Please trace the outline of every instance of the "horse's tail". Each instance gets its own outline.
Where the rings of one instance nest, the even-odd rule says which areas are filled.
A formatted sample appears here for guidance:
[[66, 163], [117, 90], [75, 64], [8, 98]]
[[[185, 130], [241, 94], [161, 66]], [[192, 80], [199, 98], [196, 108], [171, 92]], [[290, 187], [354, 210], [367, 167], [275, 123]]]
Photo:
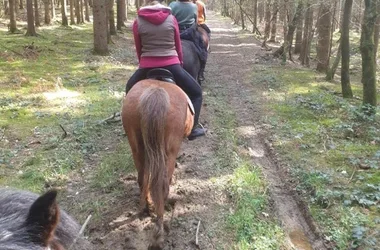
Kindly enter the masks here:
[[170, 101], [168, 93], [162, 88], [148, 88], [143, 93], [140, 98], [139, 108], [141, 116], [141, 125], [143, 141], [145, 150], [144, 161], [144, 182], [143, 189], [149, 188], [152, 200], [156, 209], [157, 214], [164, 212], [164, 203], [169, 191], [169, 182], [167, 177], [166, 158], [165, 133], [165, 129], [167, 114], [170, 107]]

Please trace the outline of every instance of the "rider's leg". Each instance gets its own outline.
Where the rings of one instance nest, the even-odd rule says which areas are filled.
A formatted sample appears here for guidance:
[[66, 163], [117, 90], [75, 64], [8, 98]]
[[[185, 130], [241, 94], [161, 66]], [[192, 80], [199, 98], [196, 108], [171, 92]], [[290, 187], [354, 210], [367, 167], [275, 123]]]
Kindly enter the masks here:
[[128, 93], [131, 88], [138, 82], [142, 80], [146, 79], [149, 69], [145, 68], [139, 68], [131, 77], [128, 81], [126, 85], [126, 93]]
[[197, 36], [198, 42], [201, 48], [201, 53], [200, 68], [199, 76], [198, 80], [201, 82], [205, 80], [204, 75], [204, 73], [206, 65], [208, 54], [208, 52], [202, 37], [200, 33], [198, 32], [197, 31]]
[[178, 64], [174, 65], [163, 67], [172, 72], [177, 85], [188, 95], [193, 104], [195, 113], [194, 118], [194, 125], [191, 133], [188, 138], [191, 140], [197, 138], [195, 137], [203, 136], [205, 133], [204, 129], [198, 126], [200, 112], [202, 104], [202, 90], [200, 86], [193, 77], [189, 74]]

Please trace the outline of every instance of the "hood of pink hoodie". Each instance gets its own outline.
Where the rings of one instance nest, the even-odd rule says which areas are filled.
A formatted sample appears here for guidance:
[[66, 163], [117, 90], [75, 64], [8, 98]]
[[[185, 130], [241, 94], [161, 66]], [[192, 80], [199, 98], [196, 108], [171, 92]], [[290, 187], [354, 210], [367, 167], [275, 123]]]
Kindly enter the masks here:
[[167, 18], [171, 13], [170, 9], [164, 8], [152, 8], [144, 7], [146, 8], [141, 8], [138, 12], [138, 16], [153, 24], [158, 25], [162, 24]]

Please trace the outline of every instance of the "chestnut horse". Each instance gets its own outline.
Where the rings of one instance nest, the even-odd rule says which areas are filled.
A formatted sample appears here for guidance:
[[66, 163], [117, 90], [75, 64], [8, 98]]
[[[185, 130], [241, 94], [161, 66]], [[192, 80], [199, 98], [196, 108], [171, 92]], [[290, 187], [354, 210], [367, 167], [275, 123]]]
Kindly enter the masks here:
[[164, 233], [163, 224], [164, 206], [169, 194], [169, 187], [175, 166], [177, 155], [184, 137], [186, 137], [190, 134], [194, 120], [192, 112], [188, 105], [187, 96], [184, 91], [175, 84], [151, 79], [147, 79], [139, 82], [128, 92], [123, 101], [121, 116], [124, 129], [127, 135], [128, 139], [133, 155], [135, 166], [138, 172], [138, 182], [140, 189], [140, 207], [142, 214], [146, 211], [150, 212], [154, 208], [157, 218], [153, 240], [148, 249], [162, 249], [164, 244]]

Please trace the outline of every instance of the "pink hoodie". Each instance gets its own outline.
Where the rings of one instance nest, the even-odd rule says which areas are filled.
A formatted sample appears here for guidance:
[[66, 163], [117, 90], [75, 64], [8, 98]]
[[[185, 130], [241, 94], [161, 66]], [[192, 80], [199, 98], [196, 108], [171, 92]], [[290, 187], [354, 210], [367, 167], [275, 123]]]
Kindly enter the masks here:
[[[175, 29], [175, 36], [174, 38], [175, 42], [175, 46], [178, 56], [146, 56], [142, 57], [142, 47], [145, 46], [141, 43], [141, 39], [138, 30], [138, 24], [137, 20], [134, 21], [133, 26], [133, 31], [135, 43], [136, 50], [139, 61], [139, 68], [149, 68], [162, 67], [177, 64], [183, 64], [183, 58], [182, 49], [179, 30], [177, 21], [173, 16], [173, 20]], [[171, 13], [170, 8], [160, 4], [155, 4], [157, 5], [142, 7], [138, 12], [138, 16], [151, 23], [157, 25], [159, 25], [163, 23]]]

